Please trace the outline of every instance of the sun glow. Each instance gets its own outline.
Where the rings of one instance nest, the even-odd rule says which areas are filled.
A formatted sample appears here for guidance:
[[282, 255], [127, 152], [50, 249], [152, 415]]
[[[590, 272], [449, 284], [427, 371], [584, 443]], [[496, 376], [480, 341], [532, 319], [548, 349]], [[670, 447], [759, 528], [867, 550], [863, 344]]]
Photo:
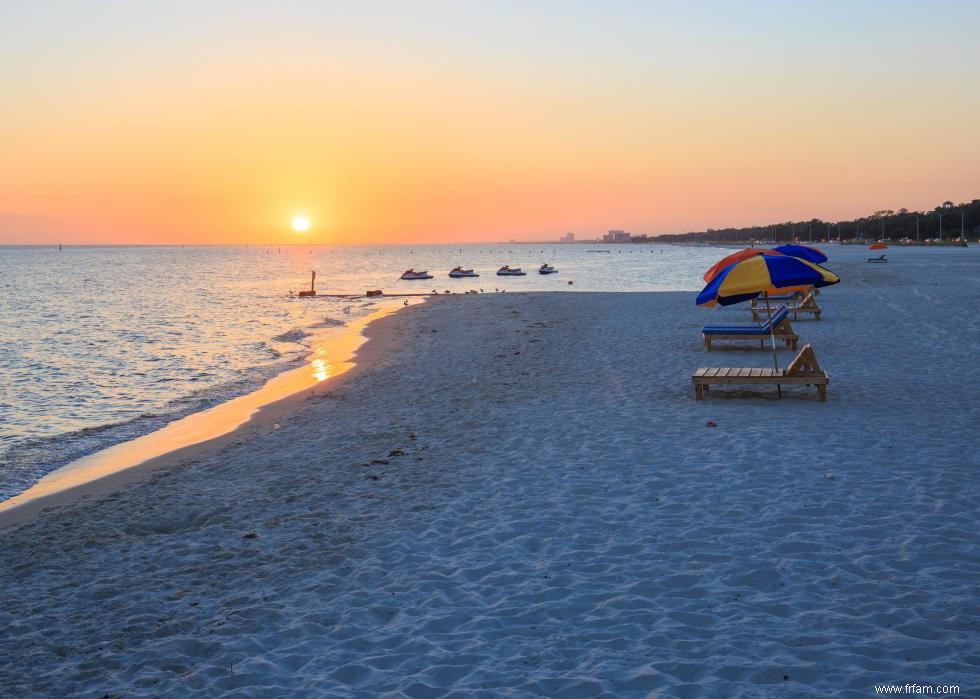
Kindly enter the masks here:
[[295, 216], [292, 221], [292, 227], [295, 232], [300, 233], [308, 231], [310, 227], [310, 221], [308, 217], [304, 216]]
[[[784, 3], [777, 13], [766, 3], [565, 3], [430, 3], [424, 15], [411, 3], [384, 0], [344, 12], [326, 2], [259, 3], [231, 17], [222, 3], [187, 3], [187, 11], [162, 2], [112, 3], [113, 11], [93, 11], [89, 2], [58, 2], [59, 35], [46, 2], [0, 2], [0, 95], [0, 244], [415, 244], [557, 239], [568, 231], [585, 241], [614, 228], [650, 234], [760, 225], [775, 221], [852, 220], [887, 207], [932, 210], [939, 202], [975, 199], [980, 171], [980, 91], [960, 88], [980, 81], [975, 25], [980, 21], [980, 2], [901, 3], [871, 0], [861, 3]], [[943, 129], [935, 128], [929, 99], [909, 100], [910, 94], [957, 95], [959, 109], [943, 111]], [[939, 4], [957, 20], [929, 33]]]

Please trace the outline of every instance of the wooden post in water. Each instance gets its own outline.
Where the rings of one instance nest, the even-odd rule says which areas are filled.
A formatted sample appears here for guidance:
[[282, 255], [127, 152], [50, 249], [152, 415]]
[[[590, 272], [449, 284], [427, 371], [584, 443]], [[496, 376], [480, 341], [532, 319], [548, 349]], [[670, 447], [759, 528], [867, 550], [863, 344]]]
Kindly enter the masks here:
[[316, 295], [315, 286], [315, 270], [313, 270], [311, 278], [311, 288], [307, 291], [300, 291], [299, 294], [300, 297], [311, 297]]

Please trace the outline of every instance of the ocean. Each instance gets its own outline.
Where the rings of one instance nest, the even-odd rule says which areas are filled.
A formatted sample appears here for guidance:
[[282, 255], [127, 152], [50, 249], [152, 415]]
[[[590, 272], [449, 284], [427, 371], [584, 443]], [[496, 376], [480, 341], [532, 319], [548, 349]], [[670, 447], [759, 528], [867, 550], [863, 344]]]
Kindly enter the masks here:
[[[171, 421], [257, 389], [272, 376], [307, 362], [316, 344], [353, 321], [400, 299], [299, 298], [289, 293], [308, 288], [311, 269], [316, 271], [319, 294], [362, 294], [369, 289], [383, 289], [386, 293], [446, 291], [698, 291], [701, 273], [724, 253], [720, 248], [649, 245], [513, 244], [352, 247], [319, 246], [151, 247], [0, 247], [0, 474], [0, 501], [22, 492], [46, 474], [81, 457], [156, 430]], [[478, 271], [480, 278], [450, 280], [446, 273], [457, 264]], [[400, 273], [408, 268], [431, 271], [433, 280], [400, 281]], [[496, 277], [495, 270], [504, 264], [525, 269], [525, 277]], [[543, 261], [558, 267], [558, 274], [543, 276], [535, 271]]]

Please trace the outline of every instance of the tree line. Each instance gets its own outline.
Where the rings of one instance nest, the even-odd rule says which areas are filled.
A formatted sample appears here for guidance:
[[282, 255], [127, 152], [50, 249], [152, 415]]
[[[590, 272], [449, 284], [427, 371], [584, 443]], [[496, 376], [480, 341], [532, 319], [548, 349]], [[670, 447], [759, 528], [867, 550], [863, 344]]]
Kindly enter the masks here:
[[882, 210], [861, 218], [843, 221], [826, 221], [816, 218], [806, 221], [792, 221], [740, 228], [712, 229], [701, 231], [655, 236], [634, 236], [630, 242], [739, 243], [760, 242], [818, 242], [828, 240], [852, 241], [889, 240], [895, 241], [906, 239], [912, 243], [929, 241], [956, 242], [962, 236], [968, 239], [980, 239], [980, 198], [970, 202], [957, 204], [946, 202], [930, 211]]

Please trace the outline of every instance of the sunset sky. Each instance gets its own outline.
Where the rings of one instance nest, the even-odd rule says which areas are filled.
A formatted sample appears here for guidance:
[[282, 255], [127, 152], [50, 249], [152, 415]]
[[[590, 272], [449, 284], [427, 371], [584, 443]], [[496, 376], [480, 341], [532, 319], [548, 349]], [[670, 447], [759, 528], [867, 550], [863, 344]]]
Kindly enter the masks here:
[[[503, 2], [62, 2], [0, 0], [0, 243], [366, 243], [474, 241], [553, 238], [570, 230], [584, 238], [616, 227], [639, 233], [664, 233], [793, 219], [854, 217], [887, 208], [922, 208], [980, 197], [980, 3], [976, 2]], [[310, 217], [310, 231], [297, 234], [289, 223], [301, 214]]]

